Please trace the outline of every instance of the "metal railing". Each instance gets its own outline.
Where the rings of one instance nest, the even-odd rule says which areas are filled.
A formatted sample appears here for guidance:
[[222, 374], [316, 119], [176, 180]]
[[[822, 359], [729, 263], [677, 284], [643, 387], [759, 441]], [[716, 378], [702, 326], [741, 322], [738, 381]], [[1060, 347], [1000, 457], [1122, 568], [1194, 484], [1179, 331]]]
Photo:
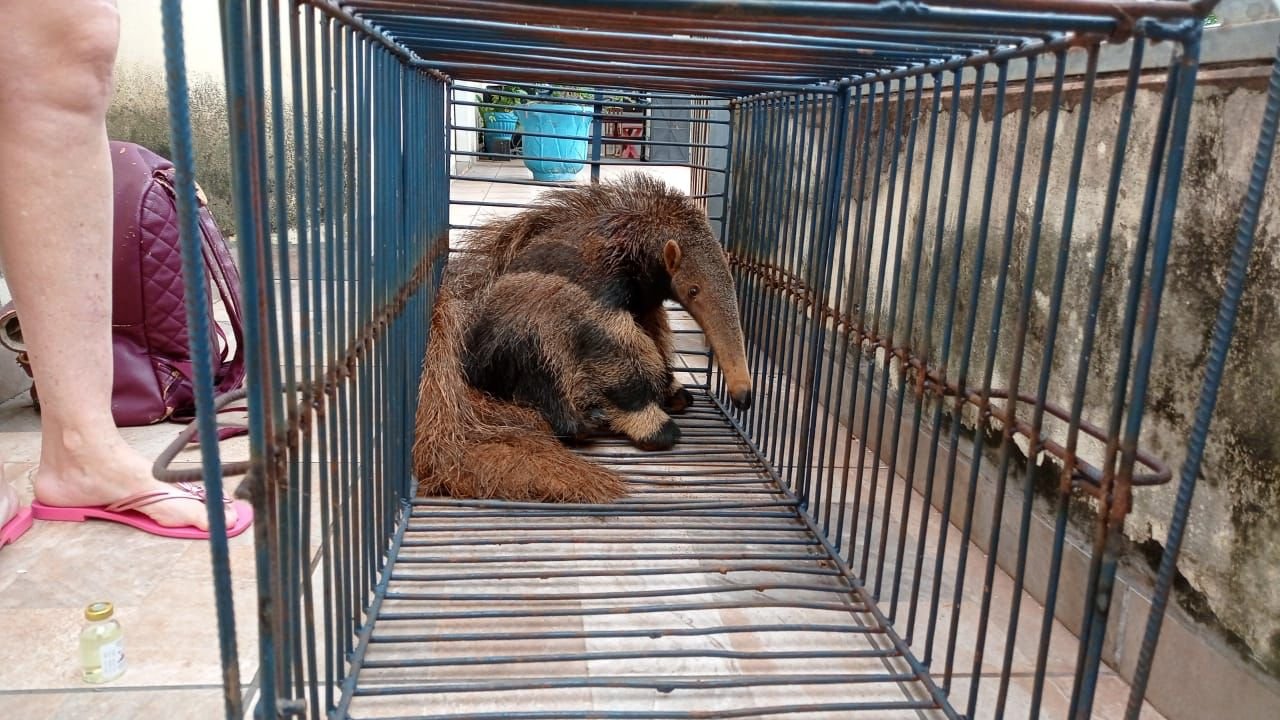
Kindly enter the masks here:
[[[412, 424], [405, 407], [387, 399], [411, 397], [426, 340], [425, 322], [447, 251], [445, 82], [410, 66], [368, 32], [311, 7], [264, 13], [262, 3], [229, 2], [222, 12], [235, 189], [235, 231], [244, 286], [251, 458], [244, 484], [254, 504], [258, 594], [259, 718], [299, 712], [322, 718], [333, 706], [361, 646], [368, 611], [380, 593], [390, 540], [406, 514], [411, 485], [405, 452]], [[240, 717], [242, 700], [224, 542], [213, 542], [228, 717]], [[164, 3], [175, 140], [180, 167], [190, 170], [190, 128], [185, 119], [179, 2]], [[204, 471], [213, 491], [220, 473], [208, 388], [201, 385], [200, 417]], [[179, 181], [181, 205], [189, 211], [193, 194], [189, 174]], [[183, 268], [200, 278], [198, 253]], [[292, 105], [292, 123], [284, 123], [284, 103]], [[295, 156], [284, 156], [287, 137]], [[294, 228], [296, 244], [285, 237]]]
[[[1170, 66], [1160, 106], [1136, 106], [1145, 34], [1137, 34], [1114, 130], [1090, 131], [1099, 44], [1085, 45], [1090, 61], [1062, 130], [1066, 46], [1053, 41], [976, 65], [973, 85], [962, 88], [963, 64], [847, 83], [836, 94], [769, 97], [738, 103], [734, 153], [742, 170], [730, 197], [752, 199], [750, 214], [736, 212], [729, 233], [756, 371], [763, 388], [760, 402], [740, 419], [766, 456], [793, 472], [788, 483], [864, 585], [949, 692], [956, 674], [971, 678], [959, 707], [969, 717], [977, 711], [987, 634], [1001, 631], [1004, 646], [994, 706], [996, 717], [1004, 712], [1020, 619], [1034, 506], [1046, 494], [1056, 517], [1029, 713], [1039, 715], [1059, 593], [1080, 591], [1058, 585], [1071, 510], [1093, 516], [1093, 561], [1080, 605], [1085, 609], [1072, 691], [1072, 715], [1090, 715], [1109, 603], [1118, 539], [1134, 485], [1168, 482], [1169, 469], [1138, 447], [1196, 69], [1194, 33]], [[1146, 198], [1129, 254], [1115, 245], [1115, 211], [1125, 172]], [[898, 481], [932, 499], [941, 486], [940, 513], [959, 527], [959, 545], [951, 549], [948, 522], [909, 531], [910, 491], [894, 501]], [[1008, 622], [998, 629], [990, 616], [1001, 540], [1017, 542]], [[973, 540], [986, 552], [978, 616], [940, 618], [942, 609], [962, 605]], [[1109, 167], [1104, 183], [1085, 187], [1078, 180], [1094, 138], [1108, 141]], [[841, 431], [831, 418], [845, 418], [873, 459], [855, 466], [834, 456]], [[1038, 489], [1025, 460], [1043, 455], [1054, 464], [1055, 490]], [[991, 493], [980, 502], [986, 437], [997, 439]], [[1135, 115], [1159, 128], [1139, 153], [1129, 148]], [[955, 661], [963, 621], [965, 643], [976, 643], [970, 668]], [[1042, 60], [1057, 67], [1048, 88], [1036, 77]], [[1069, 407], [1053, 391], [1053, 382], [1074, 384]], [[1114, 367], [1099, 369], [1101, 339], [1106, 339]], [[1086, 201], [1105, 210], [1086, 220], [1077, 211]], [[978, 510], [987, 515], [985, 537], [975, 537]], [[1007, 80], [1012, 64], [1024, 65], [1020, 84]], [[1103, 311], [1122, 320], [1116, 327], [1099, 327]], [[1066, 313], [1064, 294], [1088, 296]], [[1006, 518], [1005, 505], [1020, 498], [1017, 516]], [[944, 573], [955, 572], [953, 591], [943, 591]], [[1031, 229], [1014, 248], [1020, 220]], [[1151, 158], [1147, 168], [1128, 167], [1141, 157]], [[1059, 337], [1068, 332], [1081, 338], [1070, 346]], [[885, 481], [871, 469], [886, 464]], [[1097, 400], [1084, 416], [1088, 392]]]
[[[1070, 716], [1092, 715], [1123, 524], [1138, 487], [1169, 482], [1172, 471], [1141, 443], [1197, 71], [1201, 18], [1214, 3], [987, 0], [971, 4], [782, 2], [631, 1], [614, 4], [367, 0], [223, 0], [222, 5], [239, 258], [246, 297], [251, 459], [244, 484], [256, 508], [259, 660], [254, 715], [349, 718], [356, 697], [574, 687], [709, 688], [676, 678], [421, 684], [395, 688], [361, 686], [362, 671], [600, 660], [600, 653], [401, 662], [368, 657], [373, 646], [412, 642], [380, 629], [398, 617], [384, 602], [511, 602], [513, 597], [406, 591], [393, 569], [408, 548], [428, 547], [435, 522], [471, 534], [493, 521], [515, 532], [527, 521], [528, 560], [560, 533], [588, 533], [590, 516], [694, 525], [709, 517], [731, 520], [722, 532], [766, 543], [784, 520], [834, 584], [801, 589], [839, 595], [851, 623], [823, 631], [884, 638], [884, 646], [796, 654], [793, 659], [882, 658], [899, 664], [859, 678], [843, 674], [755, 675], [720, 681], [720, 687], [879, 683], [916, 688], [901, 704], [844, 699], [825, 710], [930, 709], [945, 717], [1007, 716], [1019, 636], [1034, 635], [1028, 717], [1042, 712], [1054, 647], [1070, 646]], [[602, 120], [601, 95], [630, 95], [690, 111], [692, 195], [708, 202], [733, 265], [758, 396], [751, 411], [732, 411], [708, 354], [695, 355], [709, 407], [691, 418], [690, 452], [634, 461], [603, 452], [638, 488], [677, 481], [706, 502], [653, 496], [652, 505], [547, 508], [416, 499], [408, 460], [416, 386], [434, 294], [449, 253], [450, 184], [473, 181], [451, 171], [451, 133], [485, 130], [451, 120], [452, 91], [493, 80], [591, 86], [593, 122]], [[1241, 223], [1127, 715], [1138, 716], [1223, 367], [1255, 225]], [[188, 287], [201, 288], [181, 37], [180, 2], [164, 2], [171, 113]], [[229, 718], [244, 713], [225, 541], [211, 542]], [[222, 485], [204, 333], [195, 333], [202, 466], [213, 498]], [[1275, 136], [1280, 81], [1274, 79], [1244, 217], [1256, 219]], [[1073, 514], [1093, 528], [1084, 587], [1063, 583], [1063, 561], [1077, 534]], [[1131, 57], [1124, 76], [1100, 76], [1098, 54], [1125, 41]], [[1146, 48], [1157, 41], [1177, 48], [1160, 78], [1144, 70]], [[802, 576], [814, 570], [781, 550], [759, 561]], [[628, 561], [689, 559], [697, 552], [635, 549]], [[696, 468], [723, 455], [740, 487]], [[720, 718], [806, 710], [794, 705], [723, 711]], [[597, 131], [587, 163], [598, 180], [603, 140]], [[474, 632], [419, 637], [423, 643], [476, 640]], [[592, 573], [634, 576], [617, 558]], [[704, 632], [779, 632], [785, 624]], [[634, 600], [643, 596], [621, 590], [596, 599]], [[484, 568], [465, 579], [500, 580]], [[1083, 74], [1066, 71], [1083, 54]]]

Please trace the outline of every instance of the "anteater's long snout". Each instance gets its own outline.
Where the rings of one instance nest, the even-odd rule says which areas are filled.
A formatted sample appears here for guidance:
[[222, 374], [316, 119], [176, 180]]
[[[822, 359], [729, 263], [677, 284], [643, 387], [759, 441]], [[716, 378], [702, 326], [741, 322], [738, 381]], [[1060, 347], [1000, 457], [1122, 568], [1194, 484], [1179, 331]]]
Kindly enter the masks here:
[[743, 337], [736, 305], [728, 302], [727, 307], [707, 306], [690, 310], [695, 320], [703, 330], [724, 376], [731, 401], [736, 408], [743, 410], [750, 408], [753, 398], [752, 378], [748, 368]]
[[730, 399], [735, 407], [739, 410], [745, 411], [751, 407], [753, 398], [753, 390], [751, 377], [746, 364], [745, 353], [740, 340], [727, 352], [716, 346], [712, 339], [712, 348], [724, 374]]

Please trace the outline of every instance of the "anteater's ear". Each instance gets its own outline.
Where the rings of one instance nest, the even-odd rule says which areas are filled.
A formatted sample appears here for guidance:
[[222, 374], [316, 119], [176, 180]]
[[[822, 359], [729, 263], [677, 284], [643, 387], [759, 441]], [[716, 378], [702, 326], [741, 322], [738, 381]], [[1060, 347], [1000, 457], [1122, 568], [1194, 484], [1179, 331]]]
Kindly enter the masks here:
[[663, 251], [664, 261], [668, 273], [673, 273], [678, 269], [681, 259], [682, 254], [679, 245], [673, 240], [668, 240], [665, 244]]

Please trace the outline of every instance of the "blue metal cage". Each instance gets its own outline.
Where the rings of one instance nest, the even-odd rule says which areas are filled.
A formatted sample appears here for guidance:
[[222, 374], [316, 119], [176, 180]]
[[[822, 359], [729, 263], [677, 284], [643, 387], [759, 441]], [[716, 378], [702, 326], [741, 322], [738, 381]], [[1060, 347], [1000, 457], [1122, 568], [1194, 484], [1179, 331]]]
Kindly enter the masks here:
[[[1280, 68], [1272, 77], [1261, 139], [1212, 342], [1186, 463], [1175, 473], [1142, 445], [1142, 428], [1178, 204], [1203, 20], [1214, 2], [1055, 0], [824, 2], [629, 0], [608, 3], [439, 0], [222, 0], [238, 258], [244, 283], [251, 459], [242, 471], [257, 514], [259, 672], [254, 717], [646, 718], [1055, 716], [1043, 701], [1057, 642], [1068, 642], [1067, 716], [1092, 717], [1124, 518], [1144, 485], [1180, 483], [1126, 716], [1139, 717], [1243, 284], [1280, 112]], [[408, 459], [417, 386], [435, 292], [455, 238], [472, 225], [450, 221], [450, 208], [517, 209], [521, 200], [450, 197], [461, 183], [535, 185], [531, 179], [474, 176], [452, 168], [457, 158], [530, 156], [452, 147], [459, 133], [483, 131], [457, 114], [512, 93], [484, 83], [518, 84], [533, 94], [567, 84], [587, 89], [584, 98], [544, 98], [592, 119], [587, 183], [619, 161], [604, 158], [608, 143], [679, 148], [694, 197], [703, 202], [732, 262], [759, 400], [749, 412], [729, 410], [720, 375], [692, 325], [681, 331], [684, 369], [701, 402], [676, 450], [639, 457], [607, 443], [586, 452], [628, 474], [636, 498], [610, 506], [557, 506], [417, 497]], [[202, 289], [179, 1], [165, 0], [165, 35], [187, 288]], [[204, 310], [192, 303], [203, 472], [213, 498], [222, 486]], [[228, 718], [245, 714], [233, 617], [226, 542], [212, 542]], [[685, 117], [688, 140], [605, 137], [610, 105], [632, 100]], [[1063, 582], [1062, 567], [1081, 508], [1091, 531], [1084, 586]], [[680, 708], [560, 698], [565, 689], [688, 696]], [[1025, 710], [1009, 706], [1017, 636], [1034, 636]], [[589, 661], [671, 662], [666, 673], [551, 671]], [[707, 677], [681, 671], [684, 658], [723, 658], [754, 670]], [[1049, 509], [1045, 566], [1032, 566], [1035, 504]], [[672, 625], [672, 614], [713, 610], [723, 620]], [[584, 624], [599, 616], [654, 617], [623, 627]], [[1109, 161], [1091, 168], [1085, 151], [1103, 139]], [[645, 577], [686, 578], [660, 591], [636, 583]], [[1115, 122], [1094, 123], [1094, 105], [1115, 104]], [[820, 700], [785, 695], [796, 687], [823, 687]], [[1140, 196], [1136, 213], [1118, 218], [1124, 196]]]

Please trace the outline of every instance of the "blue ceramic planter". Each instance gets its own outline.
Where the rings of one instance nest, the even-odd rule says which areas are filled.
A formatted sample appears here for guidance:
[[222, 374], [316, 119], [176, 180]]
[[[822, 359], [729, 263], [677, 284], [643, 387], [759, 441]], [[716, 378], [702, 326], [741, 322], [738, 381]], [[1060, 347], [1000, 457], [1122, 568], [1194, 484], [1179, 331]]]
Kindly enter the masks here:
[[[590, 110], [587, 106], [545, 103], [525, 105], [516, 112], [526, 133], [548, 134], [569, 137], [544, 137], [526, 134], [523, 138], [524, 163], [537, 181], [570, 181], [583, 169], [587, 156], [589, 135], [591, 124]], [[539, 112], [547, 110], [570, 111], [583, 114], [568, 114], [564, 112]]]
[[518, 119], [516, 114], [512, 112], [500, 112], [487, 115], [485, 124], [486, 130], [486, 137], [501, 141], [509, 141], [517, 125]]

